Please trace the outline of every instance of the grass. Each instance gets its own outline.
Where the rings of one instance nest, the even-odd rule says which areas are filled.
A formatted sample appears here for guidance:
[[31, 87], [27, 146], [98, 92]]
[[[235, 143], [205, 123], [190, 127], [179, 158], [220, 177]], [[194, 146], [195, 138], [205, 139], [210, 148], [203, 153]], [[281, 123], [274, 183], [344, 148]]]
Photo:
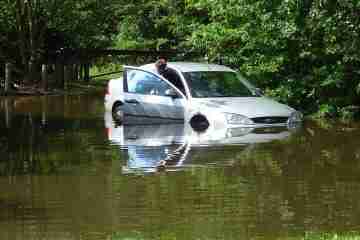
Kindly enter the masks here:
[[[279, 236], [279, 237], [275, 239], [288, 240], [360, 240], [360, 232], [350, 231], [351, 232], [337, 233], [325, 233], [307, 232], [304, 236], [284, 237]], [[140, 232], [133, 232], [129, 233], [114, 233], [113, 235], [109, 236], [109, 240], [139, 240], [148, 239]], [[170, 240], [183, 239], [182, 237], [178, 238], [174, 233], [163, 233], [158, 235], [156, 239], [163, 240]], [[212, 239], [205, 236], [200, 239]], [[267, 238], [265, 237], [260, 239], [266, 240]], [[254, 239], [250, 237], [244, 239]], [[273, 239], [275, 238], [268, 238]], [[155, 238], [150, 238], [153, 239]]]
[[122, 73], [113, 73], [115, 74], [111, 74], [99, 77], [91, 77], [90, 84], [100, 85], [104, 85], [108, 81], [112, 79], [118, 78], [122, 76]]
[[[91, 85], [100, 86], [106, 86], [107, 82], [111, 79], [118, 78], [122, 76], [122, 69], [123, 69], [121, 64], [111, 63], [106, 63], [102, 65], [93, 65], [90, 70], [90, 75], [91, 79], [89, 84]], [[107, 75], [102, 75], [105, 74]]]
[[350, 232], [340, 233], [306, 233], [304, 237], [301, 238], [301, 240], [360, 240], [360, 234], [359, 232], [351, 231]]

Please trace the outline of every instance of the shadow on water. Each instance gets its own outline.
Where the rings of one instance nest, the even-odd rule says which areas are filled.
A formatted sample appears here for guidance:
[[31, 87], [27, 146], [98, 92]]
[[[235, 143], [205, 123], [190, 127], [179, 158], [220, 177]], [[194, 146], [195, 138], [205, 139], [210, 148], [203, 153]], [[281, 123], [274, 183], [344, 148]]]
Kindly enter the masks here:
[[307, 121], [301, 128], [294, 131], [286, 129], [251, 129], [247, 128], [225, 129], [213, 127], [202, 133], [195, 132], [185, 124], [149, 125], [116, 125], [108, 114], [104, 114], [103, 99], [96, 96], [52, 96], [54, 97], [0, 98], [0, 239], [219, 239], [279, 239], [302, 238], [310, 233], [355, 233], [360, 231], [360, 147], [360, 123], [321, 123]]

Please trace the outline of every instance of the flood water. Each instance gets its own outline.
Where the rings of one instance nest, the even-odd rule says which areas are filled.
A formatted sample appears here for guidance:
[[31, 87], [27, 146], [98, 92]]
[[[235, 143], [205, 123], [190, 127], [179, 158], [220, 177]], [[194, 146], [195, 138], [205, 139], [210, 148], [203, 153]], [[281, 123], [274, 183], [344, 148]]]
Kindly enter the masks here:
[[122, 126], [113, 123], [111, 116], [104, 113], [102, 95], [64, 96], [1, 98], [0, 103], [0, 239], [23, 240], [46, 239], [185, 239], [279, 239], [302, 238], [310, 233], [347, 233], [360, 231], [360, 123], [349, 124], [305, 122], [302, 127], [291, 131], [284, 130], [252, 131], [245, 129], [235, 129], [225, 132], [218, 128], [209, 133], [195, 133], [184, 124]]

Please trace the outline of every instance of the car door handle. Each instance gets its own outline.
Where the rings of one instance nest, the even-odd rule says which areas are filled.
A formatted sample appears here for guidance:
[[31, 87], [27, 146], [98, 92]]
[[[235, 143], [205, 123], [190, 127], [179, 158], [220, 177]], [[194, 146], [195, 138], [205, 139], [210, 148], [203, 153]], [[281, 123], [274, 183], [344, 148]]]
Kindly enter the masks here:
[[129, 136], [125, 139], [128, 140], [137, 140], [138, 138], [138, 136], [136, 135], [132, 135], [134, 136]]
[[135, 99], [129, 99], [124, 101], [127, 103], [134, 104], [135, 104], [135, 105], [140, 103]]

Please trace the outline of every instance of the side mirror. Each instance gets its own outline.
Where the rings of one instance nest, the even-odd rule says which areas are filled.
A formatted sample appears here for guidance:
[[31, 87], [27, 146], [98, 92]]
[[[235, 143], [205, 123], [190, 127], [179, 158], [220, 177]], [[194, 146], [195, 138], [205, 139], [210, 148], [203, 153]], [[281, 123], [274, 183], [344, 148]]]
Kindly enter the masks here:
[[182, 97], [172, 88], [170, 88], [165, 91], [165, 96], [172, 97], [170, 98], [176, 99], [174, 98], [178, 98]]

